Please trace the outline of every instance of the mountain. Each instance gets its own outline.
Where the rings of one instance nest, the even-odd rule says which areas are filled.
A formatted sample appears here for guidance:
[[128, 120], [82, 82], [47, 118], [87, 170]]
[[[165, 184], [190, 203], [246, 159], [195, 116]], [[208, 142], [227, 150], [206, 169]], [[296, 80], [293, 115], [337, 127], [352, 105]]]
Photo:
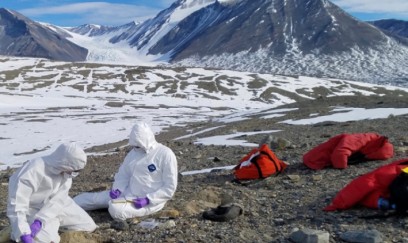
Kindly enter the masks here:
[[338, 7], [325, 0], [310, 0], [306, 1], [292, 0], [252, 0], [250, 1], [238, 1], [224, 4], [217, 1], [180, 21], [178, 28], [174, 28], [170, 31], [150, 49], [150, 54], [166, 53], [172, 50], [174, 60], [180, 60], [195, 55], [202, 57], [215, 54], [230, 53], [235, 54], [249, 49], [249, 54], [262, 50], [268, 51], [268, 56], [275, 57], [280, 57], [292, 51], [300, 52], [305, 55], [317, 53], [321, 55], [329, 54], [330, 55], [349, 50], [351, 45], [363, 49], [367, 49], [387, 40], [382, 32], [352, 18]]
[[145, 61], [172, 66], [187, 66], [204, 67], [263, 73], [270, 73], [286, 75], [300, 75], [337, 78], [376, 83], [391, 83], [395, 85], [408, 85], [408, 70], [406, 63], [408, 56], [408, 39], [354, 18], [328, 0], [177, 0], [168, 8], [163, 10], [153, 18], [140, 23], [131, 23], [116, 27], [110, 27], [94, 25], [85, 25], [73, 28], [46, 28], [51, 30], [56, 29], [73, 37], [65, 37], [70, 41], [88, 50], [87, 61], [138, 64]]
[[104, 26], [92, 24], [86, 24], [76, 27], [71, 27], [65, 28], [70, 31], [78, 34], [90, 36], [90, 37], [104, 35], [113, 32], [121, 31], [126, 32], [130, 30], [128, 29], [135, 27], [141, 23], [136, 22], [133, 22], [117, 27], [108, 26]]
[[[146, 21], [125, 33], [116, 36], [110, 39], [110, 43], [118, 43], [123, 41], [127, 41], [131, 47], [136, 48], [143, 55], [151, 55], [164, 56], [169, 50], [162, 49], [158, 50], [152, 50], [153, 46], [156, 46], [159, 41], [169, 41], [166, 43], [172, 46], [174, 45], [167, 39], [165, 37], [171, 30], [179, 28], [178, 23], [186, 18], [191, 14], [209, 5], [214, 4], [215, 0], [178, 0], [168, 8], [160, 12], [155, 18], [146, 20]], [[195, 37], [194, 32], [201, 27], [195, 23], [192, 23], [193, 27], [187, 31], [192, 31], [191, 36]]]
[[87, 50], [67, 40], [67, 33], [63, 33], [55, 31], [43, 25], [33, 21], [14, 11], [0, 8], [0, 55], [37, 57], [56, 60], [69, 61], [84, 61], [87, 56]]
[[383, 19], [385, 20], [380, 20], [368, 22], [379, 28], [394, 34], [404, 37], [408, 38], [408, 21], [399, 20], [393, 19]]
[[328, 0], [178, 0], [167, 9], [160, 12], [157, 16], [114, 36], [109, 36], [109, 43], [116, 44], [126, 42], [142, 56], [149, 56], [159, 60], [165, 60], [175, 66], [189, 66], [208, 67], [265, 73], [275, 73], [287, 75], [308, 75], [322, 77], [332, 77], [378, 83], [391, 83], [403, 85], [408, 83], [408, 70], [405, 65], [408, 54], [408, 42], [399, 37], [375, 27], [368, 23], [356, 19]]
[[[406, 66], [406, 62], [408, 55], [408, 44], [393, 35], [389, 35], [367, 23], [357, 20], [329, 1], [323, 0], [257, 0], [247, 1], [243, 0], [229, 3], [216, 2], [198, 11], [184, 19], [174, 28], [151, 48], [151, 53], [171, 53], [172, 61], [182, 65], [224, 68], [244, 71], [276, 73], [288, 75], [302, 74], [316, 76], [325, 76], [379, 83], [408, 84], [408, 70]], [[188, 34], [193, 32], [191, 23], [200, 23], [200, 31], [196, 32], [194, 37]]]

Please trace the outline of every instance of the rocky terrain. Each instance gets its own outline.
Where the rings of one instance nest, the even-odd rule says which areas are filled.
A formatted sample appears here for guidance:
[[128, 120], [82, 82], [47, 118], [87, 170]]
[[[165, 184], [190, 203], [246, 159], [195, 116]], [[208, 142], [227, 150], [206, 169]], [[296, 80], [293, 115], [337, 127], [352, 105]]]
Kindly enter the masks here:
[[[287, 112], [287, 116], [267, 119], [255, 117], [246, 120], [222, 124], [226, 126], [197, 135], [201, 137], [225, 134], [241, 131], [280, 130], [270, 135], [282, 142], [270, 144], [278, 157], [290, 164], [282, 174], [245, 185], [230, 182], [233, 178], [231, 171], [225, 170], [202, 174], [179, 176], [178, 188], [174, 197], [160, 213], [142, 218], [130, 219], [125, 222], [114, 222], [107, 210], [89, 212], [99, 227], [93, 234], [62, 233], [62, 242], [217, 242], [342, 242], [346, 240], [353, 242], [408, 242], [408, 219], [403, 217], [388, 216], [378, 211], [358, 207], [344, 211], [327, 213], [322, 210], [331, 200], [339, 190], [356, 177], [397, 159], [408, 157], [408, 116], [391, 116], [385, 119], [378, 119], [349, 122], [325, 122], [312, 125], [291, 125], [278, 123], [283, 120], [307, 118], [314, 113], [327, 114], [332, 106], [372, 108], [408, 108], [407, 96], [392, 91], [383, 96], [326, 97], [283, 106], [282, 108], [300, 108]], [[374, 132], [387, 136], [394, 146], [395, 152], [394, 158], [386, 161], [373, 161], [354, 164], [343, 170], [329, 168], [318, 171], [313, 171], [302, 164], [302, 155], [317, 145], [340, 133], [363, 133]], [[180, 172], [236, 164], [252, 148], [239, 146], [206, 146], [193, 143], [197, 137], [174, 140], [190, 131], [194, 132], [218, 125], [212, 122], [189, 124], [185, 127], [173, 127], [158, 135], [157, 140], [173, 149], [177, 157]], [[83, 191], [109, 189], [115, 173], [127, 152], [126, 141], [93, 148], [86, 152], [109, 151], [106, 155], [90, 156], [85, 170], [75, 179], [70, 193], [73, 197]], [[215, 207], [225, 200], [241, 204], [245, 212], [233, 220], [226, 222], [215, 222], [203, 219], [202, 212]], [[6, 214], [7, 182], [12, 171], [2, 171], [0, 175], [0, 229], [8, 225]], [[250, 142], [259, 143], [265, 139], [265, 134], [244, 137]]]

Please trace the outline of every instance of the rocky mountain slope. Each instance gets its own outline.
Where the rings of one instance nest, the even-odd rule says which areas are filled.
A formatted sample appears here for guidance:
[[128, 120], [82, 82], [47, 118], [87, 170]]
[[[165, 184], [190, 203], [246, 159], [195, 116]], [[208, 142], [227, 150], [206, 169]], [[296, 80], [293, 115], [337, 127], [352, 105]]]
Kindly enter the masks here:
[[408, 38], [408, 21], [399, 20], [393, 19], [386, 19], [382, 20], [374, 21], [369, 22], [377, 27], [394, 34], [404, 37]]
[[33, 21], [14, 11], [0, 8], [0, 55], [47, 58], [52, 60], [73, 61], [84, 61], [86, 58], [88, 53], [86, 49], [75, 44], [66, 39], [68, 34], [55, 31], [43, 25]]
[[129, 29], [133, 28], [140, 24], [136, 22], [132, 22], [127, 24], [115, 27], [111, 26], [104, 26], [92, 24], [85, 24], [80, 26], [74, 27], [67, 27], [66, 29], [72, 32], [92, 37], [93, 36], [99, 36], [104, 35], [108, 33], [122, 31], [120, 32], [125, 32], [129, 31]]
[[160, 12], [157, 16], [121, 33], [105, 33], [112, 44], [125, 41], [141, 55], [153, 55], [157, 59], [166, 60], [177, 65], [222, 68], [234, 70], [291, 75], [301, 74], [322, 77], [326, 76], [371, 82], [392, 83], [407, 83], [406, 65], [404, 61], [408, 53], [408, 42], [384, 32], [370, 24], [357, 20], [329, 1], [325, 0], [312, 0], [304, 1], [290, 0], [218, 1], [178, 0], [170, 7]]
[[[355, 19], [330, 2], [321, 0], [303, 1], [276, 1], [259, 0], [255, 1], [243, 1], [225, 6], [215, 4], [207, 7], [186, 18], [185, 24], [197, 21], [203, 23], [209, 13], [217, 16], [216, 21], [210, 22], [208, 28], [200, 32], [200, 37], [190, 41], [182, 51], [174, 53], [175, 60], [184, 65], [214, 67], [257, 72], [268, 72], [286, 74], [304, 73], [315, 76], [325, 76], [373, 82], [395, 82], [406, 83], [404, 56], [408, 55], [406, 41], [401, 42], [396, 38], [388, 36], [378, 29], [368, 24]], [[175, 28], [174, 33], [170, 32], [167, 38], [181, 36], [183, 32]], [[242, 44], [236, 45], [241, 40], [246, 43], [257, 43], [249, 47]], [[392, 70], [398, 70], [398, 75], [394, 74]], [[212, 50], [208, 53], [204, 53], [205, 50]]]
[[[131, 23], [116, 27], [85, 25], [74, 28], [63, 29], [55, 26], [46, 25], [48, 30], [63, 32], [72, 36], [69, 40], [88, 50], [87, 62], [123, 62], [131, 63], [147, 61], [155, 63], [160, 62], [175, 66], [204, 67], [287, 75], [302, 75], [348, 79], [376, 83], [402, 85], [407, 84], [408, 70], [406, 61], [408, 54], [408, 41], [404, 38], [354, 18], [328, 0], [310, 0], [304, 1], [288, 0], [177, 0], [168, 8], [163, 10], [153, 18], [140, 23]], [[81, 60], [85, 54], [71, 51], [68, 59]], [[28, 55], [34, 49], [28, 49], [24, 55]], [[66, 40], [62, 37], [60, 42]]]

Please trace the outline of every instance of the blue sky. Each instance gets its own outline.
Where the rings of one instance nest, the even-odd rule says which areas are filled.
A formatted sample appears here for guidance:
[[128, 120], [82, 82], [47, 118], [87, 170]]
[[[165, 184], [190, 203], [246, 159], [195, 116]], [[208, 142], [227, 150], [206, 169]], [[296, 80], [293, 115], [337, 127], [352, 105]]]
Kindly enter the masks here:
[[[170, 6], [176, 0], [136, 0], [132, 1], [128, 0], [90, 1], [64, 0], [0, 0], [0, 7], [15, 10], [36, 21], [44, 22], [54, 24], [60, 26], [76, 26], [88, 23], [116, 26], [128, 23], [135, 20], [140, 21], [153, 17], [160, 11]], [[331, 0], [336, 4], [357, 18], [365, 21], [389, 18], [399, 19], [408, 21], [408, 0]]]

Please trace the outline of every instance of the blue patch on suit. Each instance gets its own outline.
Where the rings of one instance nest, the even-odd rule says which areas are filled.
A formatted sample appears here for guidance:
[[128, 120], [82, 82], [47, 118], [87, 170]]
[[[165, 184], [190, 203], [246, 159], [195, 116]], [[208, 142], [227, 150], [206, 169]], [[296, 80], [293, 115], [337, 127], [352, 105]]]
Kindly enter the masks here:
[[152, 172], [156, 170], [156, 166], [154, 164], [150, 164], [148, 167], [148, 169], [151, 173]]

